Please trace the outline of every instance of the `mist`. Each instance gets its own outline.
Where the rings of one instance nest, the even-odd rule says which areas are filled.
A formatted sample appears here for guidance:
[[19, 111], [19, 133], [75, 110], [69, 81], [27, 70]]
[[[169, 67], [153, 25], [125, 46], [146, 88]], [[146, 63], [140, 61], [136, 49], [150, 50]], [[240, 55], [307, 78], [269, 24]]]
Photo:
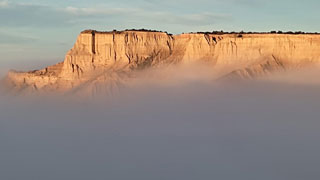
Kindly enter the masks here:
[[8, 72], [8, 71], [13, 69], [15, 70], [24, 71], [28, 71], [33, 70], [42, 69], [50, 65], [53, 65], [59, 62], [63, 60], [52, 59], [48, 59], [44, 61], [42, 60], [31, 60], [27, 59], [23, 60], [17, 60], [11, 61], [0, 59], [0, 78], [3, 78]]
[[239, 180], [280, 180], [287, 179], [294, 180], [319, 178], [320, 157], [319, 128], [320, 87], [318, 82], [308, 80], [317, 75], [317, 69], [311, 70], [295, 71], [249, 81], [223, 82], [216, 82], [206, 66], [197, 66], [196, 68], [188, 67], [144, 71], [137, 75], [137, 79], [130, 82], [128, 87], [122, 88], [119, 93], [111, 97], [97, 97], [90, 100], [83, 100], [79, 97], [7, 96], [1, 95], [0, 100], [0, 179], [21, 180], [43, 179], [48, 180], [126, 179], [141, 180], [153, 179], [184, 180], [204, 179]]

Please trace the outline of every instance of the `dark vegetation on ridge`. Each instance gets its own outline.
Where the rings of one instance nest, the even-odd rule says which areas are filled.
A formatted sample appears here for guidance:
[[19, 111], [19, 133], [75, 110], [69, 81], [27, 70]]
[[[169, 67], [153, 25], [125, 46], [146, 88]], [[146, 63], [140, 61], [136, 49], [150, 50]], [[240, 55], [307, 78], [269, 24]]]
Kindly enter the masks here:
[[88, 29], [89, 30], [85, 30], [80, 33], [93, 33], [100, 34], [98, 33], [103, 34], [111, 34], [115, 33], [116, 34], [120, 34], [127, 31], [131, 31], [144, 32], [152, 32], [165, 33], [169, 35], [174, 35], [170, 33], [169, 33], [166, 31], [150, 30], [148, 29], [127, 29], [120, 31], [116, 30], [110, 31], [100, 31]]
[[191, 32], [189, 33], [200, 34], [215, 34], [219, 35], [228, 34], [241, 34], [239, 35], [244, 34], [320, 34], [317, 32], [311, 32], [295, 31], [285, 31], [287, 32], [279, 31], [262, 32], [247, 32], [243, 31], [237, 32], [233, 31], [231, 32], [227, 32], [220, 30], [222, 31], [216, 31], [208, 32], [210, 31], [202, 32]]
[[[261, 32], [247, 32], [243, 31], [237, 32], [236, 31], [226, 32], [222, 30], [220, 31], [214, 31], [208, 32], [210, 31], [200, 32], [188, 32], [191, 34], [213, 34], [217, 35], [230, 34], [236, 34], [239, 36], [237, 37], [242, 37], [243, 34], [291, 34], [295, 35], [304, 34], [320, 34], [320, 33], [316, 32], [312, 32], [294, 31], [279, 31]], [[169, 35], [174, 35], [166, 31], [162, 31], [146, 29], [127, 29], [120, 31], [116, 30], [110, 31], [100, 31], [88, 29], [81, 32], [82, 33], [102, 34], [120, 34], [127, 31], [147, 32], [152, 32], [165, 33]], [[184, 34], [186, 33], [181, 33]]]

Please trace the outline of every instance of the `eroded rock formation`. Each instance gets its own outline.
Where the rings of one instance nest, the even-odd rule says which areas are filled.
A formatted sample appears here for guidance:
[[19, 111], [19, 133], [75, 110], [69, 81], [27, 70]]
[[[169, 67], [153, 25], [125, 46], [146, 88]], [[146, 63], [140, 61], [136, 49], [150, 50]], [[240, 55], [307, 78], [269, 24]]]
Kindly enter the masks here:
[[[127, 31], [99, 32], [89, 30], [81, 33], [78, 38], [74, 46], [67, 54], [64, 61], [58, 64], [40, 70], [25, 72], [10, 71], [7, 76], [6, 81], [14, 89], [18, 91], [31, 91], [74, 92], [80, 89], [86, 89], [86, 91], [98, 91], [100, 82], [108, 81], [111, 89], [118, 88], [129, 77], [133, 71], [150, 67], [165, 66], [165, 65], [195, 62], [207, 62], [212, 67], [212, 71], [218, 71], [219, 77], [230, 78], [253, 78], [266, 75], [276, 71], [284, 71], [291, 68], [298, 68], [307, 64], [318, 63], [320, 60], [320, 35], [305, 34], [301, 35], [275, 34], [243, 34], [241, 37], [236, 34], [198, 34], [194, 33], [177, 35], [171, 35], [161, 32], [133, 31]], [[95, 84], [95, 86], [86, 86], [89, 85]], [[94, 89], [87, 87], [94, 87]]]

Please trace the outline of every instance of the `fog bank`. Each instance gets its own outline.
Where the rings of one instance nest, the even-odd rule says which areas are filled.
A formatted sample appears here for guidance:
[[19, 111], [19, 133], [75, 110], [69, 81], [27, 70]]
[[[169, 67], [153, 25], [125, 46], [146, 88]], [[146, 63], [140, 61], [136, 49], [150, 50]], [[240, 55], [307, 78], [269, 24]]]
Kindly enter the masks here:
[[[319, 178], [320, 157], [319, 130], [320, 87], [317, 83], [306, 81], [295, 81], [297, 72], [291, 72], [289, 79], [276, 77], [240, 82], [214, 82], [202, 68], [194, 75], [188, 75], [190, 68], [173, 73], [168, 69], [165, 76], [159, 78], [158, 72], [152, 71], [122, 90], [119, 94], [111, 98], [99, 98], [83, 101], [72, 98], [30, 97], [32, 96], [15, 97], [1, 96], [0, 103], [0, 179], [25, 180], [43, 179], [50, 180], [125, 179], [142, 180], [156, 179], [189, 180], [199, 179], [244, 180], [280, 180], [287, 179], [294, 180]], [[304, 71], [304, 76], [309, 77], [309, 71]]]

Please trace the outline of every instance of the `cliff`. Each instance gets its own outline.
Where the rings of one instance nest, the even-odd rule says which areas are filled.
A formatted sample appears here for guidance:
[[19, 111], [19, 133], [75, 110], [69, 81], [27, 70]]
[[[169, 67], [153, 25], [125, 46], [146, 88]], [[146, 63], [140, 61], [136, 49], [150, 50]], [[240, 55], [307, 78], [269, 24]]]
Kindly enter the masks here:
[[195, 33], [176, 35], [172, 35], [161, 32], [137, 31], [106, 32], [88, 31], [84, 31], [79, 36], [74, 46], [67, 54], [64, 61], [60, 63], [41, 70], [26, 72], [19, 72], [13, 71], [9, 72], [6, 79], [12, 88], [21, 91], [35, 91], [73, 92], [89, 84], [107, 81], [118, 84], [121, 78], [130, 76], [130, 73], [137, 70], [166, 65], [195, 62], [207, 62], [212, 67], [212, 71], [218, 71], [219, 77], [236, 78], [253, 78], [271, 73], [275, 71], [283, 71], [293, 68], [299, 68], [309, 64], [318, 63], [320, 60], [320, 36], [309, 34], [296, 35], [282, 34], [243, 34], [241, 37], [236, 34], [195, 34]]

